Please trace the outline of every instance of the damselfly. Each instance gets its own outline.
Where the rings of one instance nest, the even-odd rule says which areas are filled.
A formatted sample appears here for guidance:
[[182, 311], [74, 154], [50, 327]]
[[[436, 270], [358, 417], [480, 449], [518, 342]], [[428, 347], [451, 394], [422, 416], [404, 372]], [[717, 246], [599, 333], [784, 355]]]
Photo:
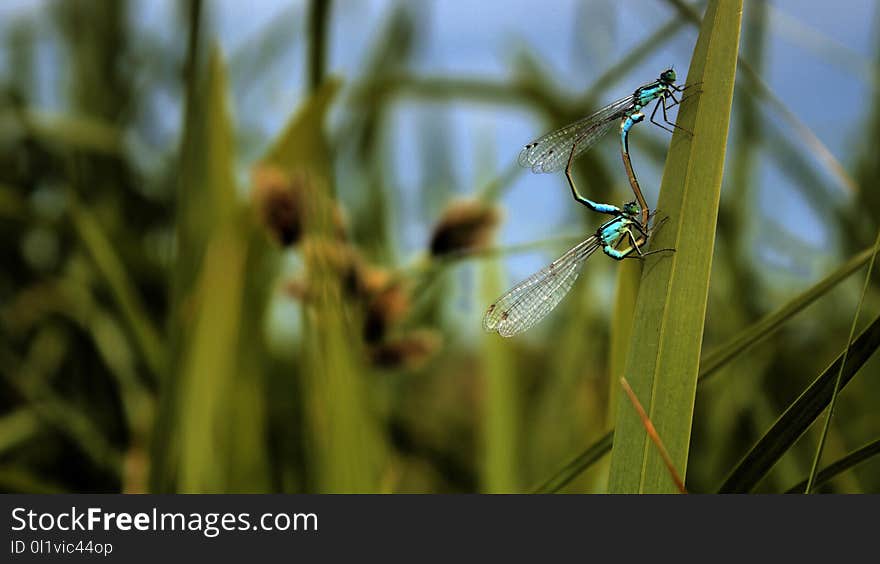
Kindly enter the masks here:
[[[640, 111], [656, 99], [656, 104], [650, 118], [651, 122], [672, 133], [671, 128], [655, 120], [658, 109], [662, 109], [664, 123], [674, 128], [681, 128], [668, 120], [667, 111], [681, 102], [674, 93], [684, 91], [687, 87], [675, 86], [676, 73], [671, 67], [661, 73], [657, 80], [639, 87], [630, 95], [613, 102], [587, 117], [543, 136], [525, 146], [520, 153], [518, 160], [519, 164], [537, 173], [550, 173], [564, 169], [575, 200], [595, 211], [604, 212], [605, 204], [599, 204], [581, 196], [578, 192], [571, 176], [571, 168], [573, 160], [596, 143], [611, 127], [616, 121], [620, 120], [621, 150], [628, 168], [628, 173], [632, 173], [632, 168], [629, 164], [628, 133], [633, 125], [643, 120], [645, 115]], [[647, 207], [637, 184], [632, 182], [633, 174], [631, 174], [631, 182], [640, 206], [647, 214]]]
[[662, 249], [643, 253], [640, 247], [647, 242], [650, 230], [640, 218], [650, 216], [634, 201], [624, 205], [622, 209], [608, 204], [602, 204], [603, 212], [615, 216], [598, 228], [596, 233], [574, 247], [548, 265], [515, 286], [489, 306], [483, 318], [483, 328], [489, 332], [498, 332], [501, 336], [510, 337], [531, 327], [553, 310], [570, 290], [582, 269], [584, 262], [596, 251], [600, 249], [607, 255], [617, 260], [628, 258], [642, 258], [648, 255], [674, 249]]

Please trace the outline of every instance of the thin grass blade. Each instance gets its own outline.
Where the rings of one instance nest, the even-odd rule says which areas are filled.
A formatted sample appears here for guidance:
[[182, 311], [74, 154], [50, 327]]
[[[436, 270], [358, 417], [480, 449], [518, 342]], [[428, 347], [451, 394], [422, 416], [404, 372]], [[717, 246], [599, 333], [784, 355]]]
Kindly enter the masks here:
[[880, 232], [879, 230], [868, 266], [859, 300], [855, 311], [842, 362], [837, 376], [828, 411], [826, 416], [806, 487], [805, 493], [810, 493], [812, 488], [827, 436], [840, 388], [842, 374], [846, 364], [848, 350], [854, 336], [858, 321], [870, 281], [877, 253], [880, 248]]
[[[824, 468], [818, 473], [813, 482], [813, 488], [818, 487], [828, 482], [837, 476], [851, 469], [877, 455], [880, 454], [880, 438], [854, 451]], [[807, 484], [807, 480], [805, 479], [787, 490], [786, 493], [792, 494], [805, 492]]]
[[[732, 471], [719, 489], [719, 493], [746, 493], [755, 488], [781, 457], [808, 428], [822, 412], [831, 400], [837, 377], [843, 363], [843, 353], [838, 357], [786, 410], [768, 431], [749, 451]], [[842, 390], [880, 346], [880, 317], [877, 317], [860, 335], [849, 348], [839, 387]]]
[[584, 451], [574, 458], [549, 479], [532, 491], [532, 493], [539, 494], [556, 493], [577, 477], [611, 450], [615, 433], [611, 430]]
[[707, 379], [736, 357], [770, 336], [785, 323], [843, 281], [867, 262], [872, 256], [873, 250], [869, 248], [862, 251], [817, 283], [791, 300], [774, 312], [764, 317], [703, 358], [700, 369], [700, 381]]

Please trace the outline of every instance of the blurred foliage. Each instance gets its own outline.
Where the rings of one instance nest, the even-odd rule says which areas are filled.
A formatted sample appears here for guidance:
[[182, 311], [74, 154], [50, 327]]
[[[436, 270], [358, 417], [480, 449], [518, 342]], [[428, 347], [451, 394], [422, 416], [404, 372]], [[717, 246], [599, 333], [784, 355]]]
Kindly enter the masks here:
[[[495, 161], [492, 141], [475, 134], [480, 169], [468, 180], [458, 168], [455, 133], [442, 112], [420, 114], [417, 143], [400, 154], [393, 123], [401, 107], [438, 108], [475, 104], [491, 109], [518, 108], [543, 118], [547, 129], [581, 117], [608, 100], [610, 87], [645, 82], [630, 71], [661, 45], [698, 25], [703, 2], [656, 0], [671, 15], [666, 22], [645, 22], [646, 36], [615, 61], [605, 51], [616, 42], [613, 31], [573, 46], [602, 69], [580, 93], [562, 92], [560, 81], [525, 42], [518, 43], [502, 79], [437, 73], [418, 66], [433, 24], [430, 3], [393, 2], [352, 77], [328, 74], [337, 19], [350, 17], [346, 4], [316, 0], [284, 11], [230, 54], [217, 47], [211, 3], [180, 2], [169, 41], [137, 26], [129, 1], [57, 0], [22, 13], [3, 29], [4, 74], [0, 77], [0, 225], [4, 262], [0, 285], [0, 490], [10, 492], [432, 492], [606, 491], [617, 385], [632, 339], [639, 266], [594, 259], [563, 305], [531, 334], [510, 341], [478, 334], [481, 311], [507, 284], [503, 259], [520, 251], [563, 248], [559, 239], [506, 248], [498, 243], [502, 199], [520, 170]], [[880, 226], [877, 147], [880, 142], [880, 83], [869, 84], [852, 158], [839, 163], [761, 79], [768, 45], [776, 29], [845, 68], [873, 69], [857, 78], [877, 80], [880, 42], [872, 62], [854, 59], [815, 30], [805, 31], [760, 0], [747, 0], [711, 277], [686, 477], [689, 491], [786, 491], [806, 478], [817, 447], [822, 409], [827, 405], [857, 305], [869, 246]], [[879, 492], [880, 415], [871, 405], [880, 392], [876, 352], [880, 280], [872, 276], [821, 460], [817, 492]], [[761, 166], [771, 166], [793, 183], [830, 235], [828, 249], [812, 249], [761, 205]], [[254, 124], [267, 116], [235, 111], [275, 65], [289, 65], [291, 52], [302, 59], [302, 89], [296, 105], [270, 119], [286, 126], [271, 140]], [[578, 160], [575, 172], [582, 192], [612, 202], [625, 177], [618, 161], [595, 149]], [[663, 165], [666, 147], [639, 131], [632, 143], [643, 168]], [[413, 156], [418, 162], [418, 191], [404, 190], [390, 163]], [[415, 256], [401, 226], [404, 213], [428, 231]], [[611, 20], [611, 4], [580, 9], [572, 25]], [[583, 214], [576, 224], [587, 234], [597, 219]], [[45, 104], [46, 76], [60, 104]], [[766, 252], [806, 270], [775, 266]], [[58, 55], [47, 73], [46, 49]]]

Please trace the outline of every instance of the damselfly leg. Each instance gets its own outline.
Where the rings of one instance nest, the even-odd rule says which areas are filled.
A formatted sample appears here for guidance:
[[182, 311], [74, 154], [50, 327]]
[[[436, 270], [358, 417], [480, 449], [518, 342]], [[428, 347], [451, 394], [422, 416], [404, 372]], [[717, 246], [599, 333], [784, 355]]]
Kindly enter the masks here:
[[[659, 98], [651, 114], [650, 122], [658, 126], [671, 133], [674, 133], [674, 130], [679, 129], [693, 136], [693, 132], [669, 120], [668, 117], [667, 111], [680, 103], [670, 92], [669, 96], [674, 100], [674, 103], [667, 105], [666, 97]], [[660, 107], [662, 107], [663, 121], [674, 128], [673, 130], [655, 120], [655, 115]]]
[[653, 250], [645, 252], [641, 251], [641, 246], [646, 242], [647, 236], [641, 238], [641, 243], [638, 242], [631, 231], [627, 229], [627, 234], [629, 238], [631, 246], [636, 252], [637, 256], [630, 254], [626, 255], [624, 258], [632, 258], [641, 260], [648, 256], [659, 253], [668, 252], [675, 252], [675, 248], [666, 248]]
[[[680, 104], [687, 99], [702, 92], [701, 89], [683, 96], [680, 100], [676, 98], [673, 92], [669, 91], [667, 95], [658, 99], [650, 118], [651, 123], [656, 125], [673, 134], [675, 129], [679, 129], [693, 136], [691, 131], [670, 121], [667, 114], [668, 110]], [[683, 93], [687, 90], [702, 84], [702, 81], [679, 87], [670, 84], [671, 89], [677, 92]], [[672, 126], [673, 130], [664, 126], [654, 119], [658, 109], [659, 109], [662, 103], [663, 119], [666, 124]], [[667, 98], [672, 98], [672, 103], [667, 103]]]
[[679, 86], [673, 84], [669, 86], [677, 92], [683, 92], [689, 89], [700, 86], [703, 82], [699, 80], [698, 82], [681, 85]]

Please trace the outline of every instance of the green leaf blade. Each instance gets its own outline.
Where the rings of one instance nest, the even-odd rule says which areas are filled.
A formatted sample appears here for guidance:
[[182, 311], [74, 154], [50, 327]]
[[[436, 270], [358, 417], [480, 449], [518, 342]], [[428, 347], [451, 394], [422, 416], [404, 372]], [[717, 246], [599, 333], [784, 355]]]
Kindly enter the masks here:
[[[680, 473], [685, 474], [708, 291], [708, 287], [739, 41], [741, 1], [714, 1], [709, 3], [688, 74], [688, 84], [702, 83], [702, 91], [683, 102], [678, 123], [694, 135], [679, 131], [674, 135], [663, 179], [658, 207], [669, 219], [652, 244], [652, 249], [675, 248], [675, 255], [657, 255], [646, 261], [637, 304], [632, 346], [627, 361], [626, 376], [646, 409]], [[619, 493], [643, 492], [670, 493], [676, 489], [660, 456], [648, 443], [642, 423], [625, 397], [618, 406], [617, 428], [612, 456], [609, 491]]]

